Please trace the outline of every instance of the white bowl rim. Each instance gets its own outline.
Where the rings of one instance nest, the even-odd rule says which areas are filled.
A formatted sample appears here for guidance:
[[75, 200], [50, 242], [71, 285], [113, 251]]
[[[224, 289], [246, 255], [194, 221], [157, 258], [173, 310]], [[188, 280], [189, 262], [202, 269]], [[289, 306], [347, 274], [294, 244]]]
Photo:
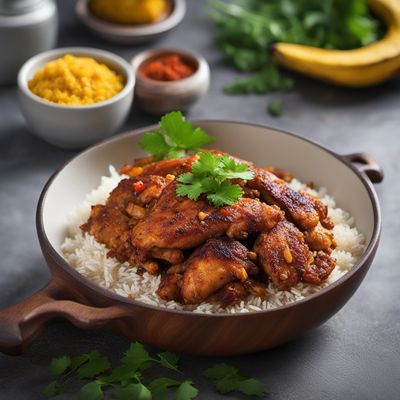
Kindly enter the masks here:
[[115, 24], [101, 19], [93, 15], [88, 8], [88, 2], [91, 0], [78, 0], [76, 4], [76, 12], [81, 21], [87, 26], [97, 32], [110, 35], [118, 36], [124, 38], [146, 37], [165, 33], [177, 26], [183, 19], [186, 13], [186, 4], [185, 0], [170, 0], [173, 4], [172, 12], [164, 19], [156, 22], [147, 24], [129, 25]]
[[[208, 63], [205, 58], [196, 52], [185, 49], [168, 47], [169, 48], [160, 48], [145, 50], [139, 53], [132, 58], [130, 62], [134, 72], [137, 83], [142, 82], [148, 85], [153, 85], [156, 87], [163, 87], [168, 86], [173, 87], [190, 85], [192, 81], [196, 81], [199, 76], [205, 72], [208, 74], [210, 73], [210, 68]], [[194, 59], [198, 63], [198, 67], [193, 74], [185, 78], [174, 81], [159, 81], [149, 78], [142, 78], [139, 73], [140, 66], [149, 59], [159, 54], [160, 55], [165, 53], [173, 53]]]
[[[105, 107], [118, 101], [133, 91], [136, 80], [131, 65], [120, 56], [108, 51], [100, 49], [88, 47], [64, 47], [43, 52], [36, 55], [27, 60], [20, 69], [18, 75], [18, 88], [28, 97], [34, 101], [55, 109], [77, 109], [81, 110], [86, 109], [92, 109]], [[97, 62], [96, 57], [101, 57], [117, 64], [124, 72], [126, 79], [125, 85], [121, 91], [108, 99], [98, 102], [86, 105], [64, 105], [51, 102], [44, 99], [34, 94], [28, 87], [27, 75], [31, 71], [35, 64], [41, 61], [48, 62], [67, 54], [82, 56], [88, 56], [94, 58]]]
[[371, 201], [374, 217], [374, 227], [371, 237], [365, 250], [352, 269], [332, 283], [318, 291], [302, 299], [271, 309], [234, 314], [225, 312], [212, 314], [204, 313], [195, 313], [191, 311], [170, 309], [165, 307], [156, 306], [125, 297], [104, 288], [85, 277], [73, 268], [69, 264], [55, 249], [47, 236], [43, 218], [43, 210], [48, 190], [61, 171], [76, 159], [98, 147], [117, 141], [129, 136], [140, 135], [148, 131], [156, 129], [159, 125], [153, 125], [128, 131], [98, 143], [79, 153], [65, 163], [51, 175], [41, 192], [37, 207], [36, 218], [36, 226], [37, 232], [42, 241], [48, 253], [58, 266], [89, 289], [101, 294], [107, 298], [129, 305], [134, 305], [158, 311], [174, 314], [194, 315], [199, 318], [219, 318], [249, 316], [263, 313], [268, 314], [290, 309], [326, 294], [349, 279], [368, 262], [370, 257], [372, 262], [379, 244], [382, 226], [380, 205], [377, 194], [370, 179], [353, 164], [344, 157], [315, 141], [282, 129], [259, 124], [229, 120], [191, 120], [194, 126], [202, 123], [237, 124], [244, 127], [249, 126], [265, 129], [269, 129], [278, 133], [299, 139], [309, 143], [324, 151], [327, 155], [332, 156], [349, 168], [362, 182]]

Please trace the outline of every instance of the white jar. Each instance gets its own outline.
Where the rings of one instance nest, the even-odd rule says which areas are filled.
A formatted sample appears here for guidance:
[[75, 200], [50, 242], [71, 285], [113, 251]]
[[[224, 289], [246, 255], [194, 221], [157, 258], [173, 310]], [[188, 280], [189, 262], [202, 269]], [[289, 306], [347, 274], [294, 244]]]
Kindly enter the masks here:
[[58, 32], [58, 28], [57, 7], [53, 0], [0, 0], [0, 84], [4, 84], [15, 83], [19, 69], [27, 59], [39, 53], [50, 49], [54, 47], [56, 43]]

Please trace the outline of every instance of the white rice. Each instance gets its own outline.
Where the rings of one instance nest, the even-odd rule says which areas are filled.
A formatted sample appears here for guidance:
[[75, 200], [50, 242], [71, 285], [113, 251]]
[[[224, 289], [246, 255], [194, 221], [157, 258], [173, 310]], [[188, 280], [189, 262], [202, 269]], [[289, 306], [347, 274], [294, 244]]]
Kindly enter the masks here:
[[70, 265], [87, 278], [101, 286], [124, 297], [133, 298], [144, 303], [176, 310], [188, 310], [200, 313], [231, 313], [261, 311], [275, 308], [304, 298], [322, 289], [338, 279], [352, 268], [364, 250], [364, 237], [354, 225], [354, 218], [346, 211], [337, 207], [334, 199], [328, 195], [326, 189], [321, 187], [318, 191], [310, 189], [306, 185], [295, 179], [289, 185], [295, 190], [304, 190], [320, 198], [329, 207], [329, 214], [335, 224], [334, 235], [337, 242], [337, 246], [332, 255], [338, 263], [327, 280], [320, 285], [300, 283], [289, 291], [279, 291], [270, 283], [266, 290], [267, 294], [266, 299], [254, 296], [250, 296], [240, 303], [225, 309], [218, 304], [204, 303], [197, 305], [183, 305], [173, 301], [164, 301], [157, 296], [156, 291], [160, 282], [160, 276], [153, 276], [145, 272], [141, 275], [136, 274], [134, 269], [126, 263], [122, 264], [113, 258], [106, 257], [108, 250], [104, 245], [97, 242], [93, 236], [81, 232], [79, 226], [87, 220], [90, 214], [90, 207], [94, 204], [104, 204], [109, 194], [125, 176], [119, 176], [114, 167], [110, 166], [110, 177], [103, 176], [99, 187], [88, 194], [82, 204], [75, 208], [69, 218], [68, 235], [62, 246], [62, 250]]

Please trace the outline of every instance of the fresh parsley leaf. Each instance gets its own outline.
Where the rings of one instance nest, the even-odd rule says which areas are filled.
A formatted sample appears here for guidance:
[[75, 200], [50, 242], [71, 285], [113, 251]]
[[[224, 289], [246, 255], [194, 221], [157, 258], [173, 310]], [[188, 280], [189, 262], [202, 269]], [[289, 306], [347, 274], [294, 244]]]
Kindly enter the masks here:
[[226, 394], [235, 391], [242, 393], [249, 396], [264, 397], [265, 393], [264, 385], [258, 380], [251, 378], [247, 378], [239, 374], [237, 369], [227, 364], [218, 364], [204, 371], [203, 375], [208, 378], [214, 380], [217, 391], [222, 394]]
[[135, 384], [131, 384], [123, 388], [118, 388], [115, 392], [115, 398], [118, 400], [152, 400], [152, 394], [148, 388], [140, 383]]
[[71, 362], [70, 369], [73, 370], [74, 370], [78, 369], [81, 365], [85, 363], [89, 360], [91, 353], [87, 353], [85, 354], [84, 354], [74, 357], [71, 358]]
[[186, 156], [186, 151], [182, 149], [174, 148], [170, 148], [166, 154], [165, 154], [164, 158], [170, 159], [175, 158], [182, 158]]
[[253, 178], [253, 173], [249, 169], [247, 163], [240, 163], [236, 161], [230, 157], [226, 155], [221, 155], [221, 161], [223, 165], [221, 173], [225, 178], [249, 180]]
[[182, 174], [177, 178], [178, 184], [176, 190], [177, 195], [183, 197], [187, 197], [192, 200], [197, 200], [201, 194], [205, 194], [207, 199], [216, 207], [233, 204], [243, 196], [243, 189], [237, 184], [230, 183], [229, 179], [241, 179], [245, 181], [253, 178], [253, 173], [245, 163], [237, 162], [228, 156], [223, 154], [216, 154], [209, 152], [198, 152], [199, 159], [192, 165], [192, 172]]
[[219, 184], [218, 190], [217, 188], [214, 193], [207, 193], [207, 199], [213, 204], [217, 207], [221, 207], [225, 205], [232, 205], [242, 197], [243, 193], [243, 189], [239, 185], [230, 183], [229, 181], [224, 181]]
[[193, 128], [191, 122], [185, 119], [181, 112], [171, 112], [161, 118], [160, 125], [163, 130], [171, 141], [179, 148], [196, 151], [201, 147], [209, 143], [213, 139], [200, 128]]
[[214, 139], [199, 127], [194, 128], [191, 122], [185, 119], [181, 112], [172, 112], [163, 116], [160, 121], [160, 129], [156, 131], [144, 133], [139, 143], [143, 150], [151, 154], [158, 160], [169, 158], [180, 158], [185, 156], [188, 151], [196, 152]]
[[224, 89], [225, 93], [230, 94], [251, 94], [249, 93], [263, 94], [274, 91], [281, 90], [290, 90], [293, 86], [293, 80], [280, 73], [278, 68], [275, 64], [271, 63], [265, 66], [259, 71], [245, 78], [240, 78], [225, 86]]
[[192, 173], [195, 175], [210, 175], [214, 176], [220, 168], [222, 159], [219, 155], [216, 155], [210, 152], [202, 152], [198, 154], [199, 160], [192, 164]]
[[197, 397], [199, 392], [198, 391], [193, 385], [193, 381], [185, 381], [180, 384], [173, 398], [175, 400], [191, 400]]
[[251, 378], [249, 379], [245, 379], [239, 382], [239, 386], [237, 390], [242, 393], [250, 396], [254, 396], [262, 398], [265, 394], [265, 388], [263, 384], [259, 381], [255, 379]]
[[106, 384], [120, 383], [122, 384], [131, 381], [139, 382], [141, 375], [137, 370], [132, 368], [132, 366], [125, 364], [119, 366], [114, 368], [109, 375], [99, 376], [98, 379], [99, 380]]
[[93, 381], [83, 386], [80, 391], [79, 398], [81, 400], [100, 400], [104, 398], [104, 394], [102, 388], [102, 383], [99, 381]]
[[64, 357], [54, 358], [52, 361], [49, 368], [51, 373], [55, 375], [61, 375], [68, 369], [71, 364], [71, 358], [68, 356], [62, 356]]
[[277, 117], [281, 115], [283, 108], [283, 104], [281, 100], [273, 100], [269, 102], [267, 109], [270, 115]]
[[182, 383], [178, 381], [173, 379], [167, 378], [159, 378], [152, 381], [149, 386], [152, 396], [152, 400], [164, 400], [166, 397], [170, 388], [179, 386]]
[[178, 363], [179, 357], [175, 354], [171, 352], [161, 352], [163, 353], [158, 353], [157, 355], [159, 359], [159, 364], [165, 368], [170, 369], [174, 371], [179, 372], [178, 367]]
[[265, 389], [263, 384], [259, 381], [255, 379], [246, 379], [238, 375], [231, 375], [221, 379], [216, 382], [216, 390], [222, 394], [226, 394], [235, 391], [237, 391], [249, 396], [254, 396], [262, 398], [265, 394]]
[[[189, 184], [178, 184], [176, 188], [176, 194], [179, 196], [183, 197], [187, 197], [192, 200], [197, 200], [200, 196], [201, 194], [205, 192], [203, 185], [201, 180], [198, 181], [194, 180]], [[179, 178], [178, 181], [180, 181]]]
[[222, 364], [217, 364], [210, 368], [209, 368], [203, 372], [203, 375], [208, 378], [213, 380], [217, 380], [222, 379], [225, 377], [235, 375], [238, 373], [238, 370], [232, 366], [224, 363], [220, 363]]
[[144, 135], [143, 135], [139, 142], [140, 145], [143, 150], [156, 156], [156, 157], [160, 156], [161, 157], [166, 154], [170, 150], [170, 146], [166, 142], [164, 136], [161, 132], [148, 132]]
[[54, 397], [55, 396], [62, 392], [62, 388], [61, 384], [57, 381], [52, 381], [46, 386], [43, 392], [43, 395], [48, 398]]
[[107, 357], [101, 355], [96, 351], [89, 354], [87, 362], [83, 364], [78, 368], [77, 373], [80, 378], [92, 378], [109, 369], [110, 367], [110, 363]]
[[233, 375], [231, 376], [223, 377], [223, 378], [216, 381], [215, 386], [215, 387], [219, 393], [224, 394], [231, 393], [229, 392], [235, 391], [239, 388], [240, 380], [239, 380], [237, 375]]
[[150, 355], [143, 345], [143, 344], [134, 341], [122, 359], [123, 364], [129, 366], [133, 371], [139, 370], [143, 370], [149, 368], [155, 361]]
[[179, 182], [186, 183], [193, 183], [195, 179], [194, 174], [192, 173], [184, 173], [180, 175], [179, 176]]

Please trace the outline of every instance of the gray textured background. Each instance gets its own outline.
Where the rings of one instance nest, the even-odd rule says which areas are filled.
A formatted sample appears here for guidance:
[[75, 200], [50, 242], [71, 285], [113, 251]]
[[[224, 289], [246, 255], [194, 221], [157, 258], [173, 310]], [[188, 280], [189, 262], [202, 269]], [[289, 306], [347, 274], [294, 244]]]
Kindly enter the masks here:
[[[72, 1], [59, 3], [61, 20], [59, 46], [84, 45], [108, 49], [121, 55], [128, 60], [139, 51], [150, 46], [175, 46], [196, 50], [206, 57], [212, 67], [212, 84], [208, 95], [190, 111], [189, 118], [216, 118], [255, 122], [289, 130], [318, 141], [340, 153], [367, 151], [374, 155], [386, 172], [385, 182], [377, 187], [383, 211], [383, 237], [375, 262], [361, 287], [347, 305], [329, 322], [287, 345], [255, 355], [223, 359], [239, 367], [242, 372], [261, 379], [269, 391], [269, 399], [301, 400], [318, 399], [392, 400], [400, 397], [400, 281], [399, 251], [400, 221], [398, 215], [400, 199], [400, 162], [398, 156], [400, 149], [400, 78], [378, 87], [364, 90], [347, 90], [328, 86], [309, 79], [297, 77], [295, 89], [288, 94], [273, 94], [269, 98], [283, 98], [285, 106], [284, 115], [276, 120], [265, 113], [267, 96], [227, 97], [220, 90], [234, 76], [234, 72], [224, 65], [212, 42], [212, 25], [205, 11], [205, 1], [189, 0], [188, 16], [175, 31], [164, 39], [152, 45], [140, 47], [121, 46], [105, 43], [86, 31], [75, 18]], [[34, 221], [36, 203], [43, 185], [54, 170], [74, 154], [53, 147], [31, 135], [18, 108], [15, 86], [0, 87], [0, 309], [24, 299], [45, 284], [49, 276], [37, 242]], [[47, 366], [51, 358], [66, 353], [75, 354], [96, 349], [114, 358], [128, 347], [126, 338], [107, 332], [83, 332], [65, 323], [58, 323], [49, 327], [26, 353], [19, 357], [0, 356], [0, 399], [40, 399], [42, 389], [49, 380]], [[201, 390], [200, 399], [223, 398], [214, 394], [201, 377], [201, 371], [217, 360], [183, 356], [182, 365], [198, 383]], [[134, 109], [123, 130], [127, 130], [156, 122], [155, 118]], [[76, 398], [72, 391], [58, 399]]]

